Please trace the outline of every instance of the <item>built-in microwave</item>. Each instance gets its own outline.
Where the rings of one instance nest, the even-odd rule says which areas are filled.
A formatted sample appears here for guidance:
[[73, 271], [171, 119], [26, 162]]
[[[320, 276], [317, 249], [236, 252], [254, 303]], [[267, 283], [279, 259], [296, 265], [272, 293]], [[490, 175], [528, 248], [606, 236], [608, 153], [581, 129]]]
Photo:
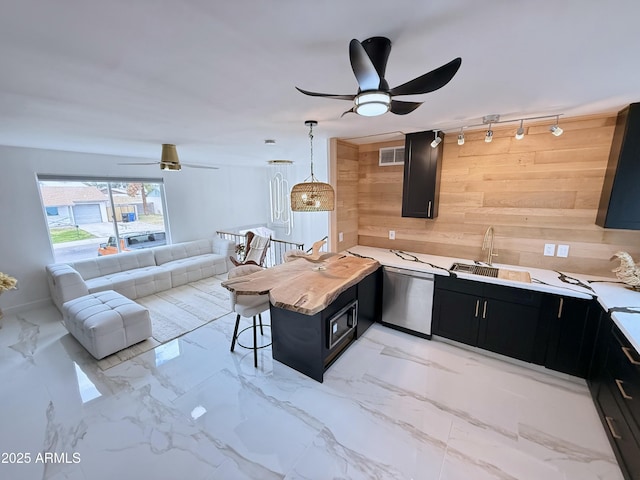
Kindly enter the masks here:
[[356, 299], [351, 302], [327, 320], [328, 331], [327, 340], [329, 350], [333, 349], [344, 339], [348, 336], [354, 337], [357, 324], [358, 310], [358, 300]]

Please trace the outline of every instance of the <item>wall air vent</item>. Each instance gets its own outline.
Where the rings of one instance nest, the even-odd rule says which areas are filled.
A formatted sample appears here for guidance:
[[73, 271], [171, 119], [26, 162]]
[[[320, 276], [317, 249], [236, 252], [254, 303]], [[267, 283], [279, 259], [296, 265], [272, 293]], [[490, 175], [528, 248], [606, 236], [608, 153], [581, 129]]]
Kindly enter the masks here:
[[379, 166], [383, 166], [400, 165], [404, 164], [404, 147], [388, 147], [379, 149]]

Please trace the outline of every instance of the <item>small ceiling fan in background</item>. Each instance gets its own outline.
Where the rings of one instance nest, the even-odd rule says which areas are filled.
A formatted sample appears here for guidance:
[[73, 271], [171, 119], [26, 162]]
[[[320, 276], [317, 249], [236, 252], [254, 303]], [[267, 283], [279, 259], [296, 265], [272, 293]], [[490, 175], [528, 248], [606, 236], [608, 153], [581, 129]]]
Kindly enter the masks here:
[[305, 95], [352, 101], [355, 105], [349, 110], [345, 111], [343, 115], [353, 112], [363, 116], [374, 116], [381, 115], [389, 111], [398, 115], [404, 115], [410, 113], [420, 106], [423, 102], [411, 102], [392, 100], [394, 96], [423, 94], [431, 92], [443, 87], [450, 81], [457, 72], [461, 64], [460, 56], [442, 66], [394, 88], [390, 88], [384, 77], [388, 58], [391, 48], [391, 41], [385, 37], [371, 37], [361, 42], [356, 39], [351, 40], [349, 47], [350, 62], [359, 86], [358, 93], [353, 95], [340, 95], [312, 92], [295, 87]]
[[179, 171], [183, 166], [191, 168], [196, 168], [217, 170], [219, 167], [198, 164], [182, 163], [180, 162], [175, 144], [162, 144], [161, 160], [154, 162], [134, 162], [120, 163], [117, 165], [160, 165], [160, 169], [166, 171]]

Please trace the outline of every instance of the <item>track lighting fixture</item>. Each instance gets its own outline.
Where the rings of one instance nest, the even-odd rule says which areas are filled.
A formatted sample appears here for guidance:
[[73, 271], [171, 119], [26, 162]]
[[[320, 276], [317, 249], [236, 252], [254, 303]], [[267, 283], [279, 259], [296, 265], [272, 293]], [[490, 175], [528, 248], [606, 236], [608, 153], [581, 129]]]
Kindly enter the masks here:
[[558, 136], [562, 135], [563, 131], [563, 130], [558, 124], [559, 119], [557, 115], [555, 124], [550, 127], [550, 131], [553, 135]]
[[[525, 134], [524, 125], [524, 121], [549, 119], [550, 118], [555, 118], [555, 123], [548, 129], [554, 136], [559, 136], [563, 133], [563, 129], [558, 125], [561, 114], [557, 114], [531, 117], [526, 117], [509, 120], [501, 120], [499, 114], [490, 114], [482, 117], [482, 123], [466, 125], [461, 126], [457, 137], [458, 145], [464, 145], [465, 141], [465, 137], [464, 130], [466, 129], [488, 125], [488, 129], [485, 131], [484, 140], [487, 143], [491, 143], [493, 139], [493, 134], [492, 125], [497, 124], [519, 122], [519, 126], [516, 131], [515, 135], [515, 139], [520, 140], [524, 138]], [[435, 148], [440, 141], [434, 140], [431, 145]]]
[[431, 147], [434, 148], [435, 148], [441, 143], [442, 139], [438, 134], [439, 130], [434, 130], [435, 139], [431, 142]]
[[524, 138], [524, 131], [523, 124], [523, 120], [520, 120], [520, 125], [516, 132], [515, 137], [515, 139], [520, 140]]
[[487, 131], [486, 132], [484, 141], [487, 143], [488, 143], [492, 142], [493, 136], [493, 132], [491, 129], [491, 123], [489, 123], [489, 127]]

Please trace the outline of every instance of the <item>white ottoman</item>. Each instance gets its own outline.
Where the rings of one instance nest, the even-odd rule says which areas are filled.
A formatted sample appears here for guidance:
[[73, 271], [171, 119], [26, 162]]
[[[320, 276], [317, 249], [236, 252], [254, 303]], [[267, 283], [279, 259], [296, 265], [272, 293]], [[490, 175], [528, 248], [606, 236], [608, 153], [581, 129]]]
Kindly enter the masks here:
[[100, 359], [148, 338], [152, 335], [151, 324], [148, 310], [142, 306], [118, 293], [110, 290], [91, 294], [63, 303], [63, 321], [69, 331], [96, 359]]

